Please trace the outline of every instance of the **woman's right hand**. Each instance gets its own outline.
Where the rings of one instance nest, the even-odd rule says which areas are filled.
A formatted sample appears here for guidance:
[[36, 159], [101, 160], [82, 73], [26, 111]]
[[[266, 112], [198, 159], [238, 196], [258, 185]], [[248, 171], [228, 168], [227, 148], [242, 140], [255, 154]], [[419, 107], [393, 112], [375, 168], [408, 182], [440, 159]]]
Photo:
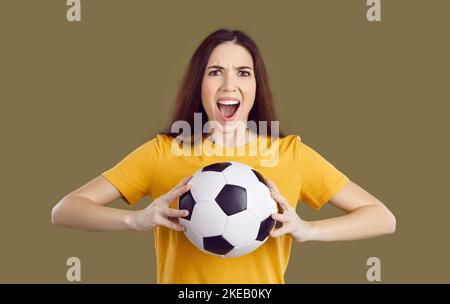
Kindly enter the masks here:
[[131, 225], [134, 230], [139, 231], [148, 231], [157, 226], [163, 226], [178, 231], [184, 231], [185, 227], [178, 223], [178, 218], [187, 216], [189, 214], [188, 210], [182, 210], [169, 208], [169, 205], [180, 196], [190, 189], [190, 185], [187, 184], [192, 177], [191, 175], [183, 179], [173, 188], [170, 191], [154, 200], [149, 206], [142, 210], [137, 211], [132, 218], [132, 222]]

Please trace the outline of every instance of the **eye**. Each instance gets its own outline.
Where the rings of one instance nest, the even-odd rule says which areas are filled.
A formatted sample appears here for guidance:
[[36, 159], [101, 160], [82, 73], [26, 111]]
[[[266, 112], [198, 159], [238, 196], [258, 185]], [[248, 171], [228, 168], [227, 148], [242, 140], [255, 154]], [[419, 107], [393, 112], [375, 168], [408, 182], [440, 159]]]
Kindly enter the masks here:
[[250, 76], [251, 74], [247, 71], [241, 71], [239, 72], [248, 73], [244, 76]]
[[214, 76], [217, 74], [212, 75], [212, 73], [219, 72], [221, 71], [219, 70], [214, 70], [212, 71], [207, 75]]

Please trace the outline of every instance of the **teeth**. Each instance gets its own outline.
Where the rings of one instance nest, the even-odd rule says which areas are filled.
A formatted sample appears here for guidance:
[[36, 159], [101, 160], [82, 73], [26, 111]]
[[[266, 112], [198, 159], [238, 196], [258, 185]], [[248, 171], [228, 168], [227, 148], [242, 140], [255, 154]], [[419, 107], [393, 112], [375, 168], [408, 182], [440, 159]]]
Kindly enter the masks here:
[[233, 100], [222, 100], [217, 102], [220, 104], [225, 105], [234, 105], [239, 104], [239, 101]]

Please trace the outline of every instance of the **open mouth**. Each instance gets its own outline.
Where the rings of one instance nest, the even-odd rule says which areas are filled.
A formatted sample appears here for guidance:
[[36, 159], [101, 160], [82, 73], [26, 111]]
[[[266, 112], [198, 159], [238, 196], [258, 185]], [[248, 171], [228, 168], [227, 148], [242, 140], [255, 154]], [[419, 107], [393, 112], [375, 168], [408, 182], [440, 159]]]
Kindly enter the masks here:
[[240, 105], [240, 102], [236, 100], [218, 100], [217, 103], [218, 108], [223, 120], [232, 120], [234, 119], [238, 109]]

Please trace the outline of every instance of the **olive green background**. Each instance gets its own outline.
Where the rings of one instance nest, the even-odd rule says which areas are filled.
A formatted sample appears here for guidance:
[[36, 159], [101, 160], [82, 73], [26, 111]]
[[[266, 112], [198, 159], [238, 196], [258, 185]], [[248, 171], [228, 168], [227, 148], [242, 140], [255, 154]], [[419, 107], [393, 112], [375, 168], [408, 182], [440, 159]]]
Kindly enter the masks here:
[[[448, 116], [449, 106], [450, 3], [446, 1], [382, 1], [382, 22], [367, 22], [367, 1], [130, 1], [82, 0], [82, 22], [66, 21], [66, 1], [2, 0], [0, 4], [0, 84], [2, 153], [0, 182], [2, 187], [1, 218], [0, 283], [66, 283], [67, 257], [80, 257], [82, 283], [156, 283], [153, 233], [117, 232], [94, 233], [73, 230], [50, 225], [51, 209], [62, 197], [111, 167], [166, 126], [178, 83], [192, 53], [205, 36], [220, 27], [240, 29], [252, 36], [260, 48], [267, 67], [281, 124], [286, 133], [296, 134], [354, 181], [386, 204], [397, 217], [397, 230], [395, 234], [362, 241], [294, 244], [286, 277], [286, 283], [366, 283], [367, 259], [373, 256], [381, 258], [381, 283], [413, 283], [450, 282], [450, 250], [448, 233], [450, 229]], [[340, 211], [328, 204], [317, 213], [302, 203], [297, 210], [303, 219], [315, 219], [341, 215]], [[142, 209], [151, 201], [147, 196], [133, 208]], [[129, 208], [120, 199], [111, 206]]]

